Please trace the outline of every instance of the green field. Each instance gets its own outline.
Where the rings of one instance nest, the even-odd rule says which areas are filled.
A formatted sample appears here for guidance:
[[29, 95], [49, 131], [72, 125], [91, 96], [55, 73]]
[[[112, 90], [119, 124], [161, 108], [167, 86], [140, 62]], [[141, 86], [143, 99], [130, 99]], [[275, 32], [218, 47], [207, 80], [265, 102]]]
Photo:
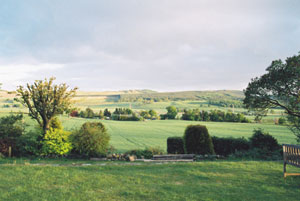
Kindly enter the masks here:
[[[287, 201], [299, 200], [300, 190], [300, 177], [289, 177], [283, 180], [282, 167], [282, 162], [244, 161], [208, 161], [188, 163], [174, 163], [165, 164], [117, 162], [109, 162], [95, 163], [89, 166], [75, 166], [68, 163], [61, 166], [44, 166], [30, 165], [31, 161], [21, 164], [5, 164], [13, 161], [0, 159], [0, 200], [10, 201], [45, 200], [121, 200], [162, 200], [164, 201], [171, 200], [255, 200]], [[288, 171], [299, 172], [298, 168], [288, 167]], [[46, 160], [38, 163], [47, 163]]]
[[[111, 144], [119, 151], [149, 147], [156, 147], [158, 146], [166, 150], [166, 142], [168, 137], [173, 136], [183, 136], [184, 131], [186, 126], [192, 124], [199, 124], [206, 125], [209, 131], [210, 135], [222, 137], [245, 137], [247, 138], [251, 136], [254, 128], [262, 128], [267, 131], [277, 139], [278, 139], [279, 143], [296, 143], [295, 136], [284, 126], [264, 124], [229, 123], [223, 122], [199, 122], [193, 121], [171, 120], [158, 120], [137, 122], [127, 121], [128, 122], [120, 121], [102, 120], [111, 135]], [[78, 118], [69, 118], [63, 117], [62, 120], [63, 124], [66, 129], [71, 130], [78, 127], [86, 121], [86, 119]], [[100, 120], [92, 120], [96, 122]]]

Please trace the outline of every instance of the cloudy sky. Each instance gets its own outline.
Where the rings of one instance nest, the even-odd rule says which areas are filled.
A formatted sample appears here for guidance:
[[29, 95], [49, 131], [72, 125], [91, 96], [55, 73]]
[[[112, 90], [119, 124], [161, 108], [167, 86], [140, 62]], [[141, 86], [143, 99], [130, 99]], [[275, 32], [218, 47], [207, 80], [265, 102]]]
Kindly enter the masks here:
[[123, 0], [13, 0], [1, 0], [0, 9], [0, 81], [4, 89], [13, 90], [19, 85], [52, 76], [56, 77], [58, 82], [65, 82], [71, 86], [77, 86], [82, 90], [94, 91], [136, 89], [150, 89], [163, 91], [230, 89], [244, 89], [251, 78], [263, 74], [272, 60], [285, 58], [297, 54], [300, 50], [300, 0], [248, 0]]

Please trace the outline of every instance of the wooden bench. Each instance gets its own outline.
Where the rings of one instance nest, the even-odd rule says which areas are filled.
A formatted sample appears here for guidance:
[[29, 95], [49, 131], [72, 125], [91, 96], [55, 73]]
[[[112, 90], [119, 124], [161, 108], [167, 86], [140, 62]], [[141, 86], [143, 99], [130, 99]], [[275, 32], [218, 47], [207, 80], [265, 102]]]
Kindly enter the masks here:
[[284, 174], [284, 178], [287, 176], [300, 176], [300, 173], [286, 173], [286, 165], [288, 164], [293, 166], [298, 167], [300, 168], [300, 146], [295, 145], [283, 144], [283, 155], [284, 165], [283, 170]]
[[195, 154], [171, 154], [167, 155], [154, 155], [152, 159], [152, 160], [159, 161], [194, 161], [195, 159]]

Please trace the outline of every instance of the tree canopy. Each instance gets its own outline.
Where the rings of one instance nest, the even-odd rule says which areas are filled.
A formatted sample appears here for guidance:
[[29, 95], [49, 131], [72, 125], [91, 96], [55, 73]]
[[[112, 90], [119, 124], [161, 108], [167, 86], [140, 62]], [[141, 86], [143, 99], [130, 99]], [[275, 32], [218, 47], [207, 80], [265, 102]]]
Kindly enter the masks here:
[[53, 77], [48, 80], [47, 79], [43, 80], [39, 80], [35, 81], [32, 85], [28, 84], [26, 88], [19, 86], [17, 90], [18, 96], [20, 96], [19, 100], [23, 105], [29, 109], [29, 116], [36, 120], [40, 126], [44, 130], [44, 134], [49, 128], [50, 122], [52, 118], [59, 114], [61, 114], [68, 109], [71, 105], [71, 98], [75, 95], [77, 88], [69, 90], [67, 89], [69, 88], [65, 83], [57, 85], [53, 83], [56, 78]]
[[292, 130], [296, 135], [300, 141], [300, 100], [300, 54], [287, 58], [284, 63], [282, 60], [276, 60], [272, 62], [270, 66], [265, 70], [268, 72], [260, 77], [253, 78], [244, 92], [245, 96], [244, 103], [247, 109], [258, 111], [261, 112], [265, 112], [269, 109], [275, 107], [284, 109], [290, 120]]

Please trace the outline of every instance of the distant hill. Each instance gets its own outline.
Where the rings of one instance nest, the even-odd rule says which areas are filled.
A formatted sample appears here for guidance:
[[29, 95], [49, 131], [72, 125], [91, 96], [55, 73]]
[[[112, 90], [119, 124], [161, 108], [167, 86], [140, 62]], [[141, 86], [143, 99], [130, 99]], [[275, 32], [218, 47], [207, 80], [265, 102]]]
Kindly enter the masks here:
[[242, 91], [234, 90], [217, 90], [215, 91], [191, 91], [169, 92], [162, 92], [148, 93], [126, 94], [120, 94], [120, 101], [127, 102], [146, 100], [160, 101], [173, 100], [171, 101], [186, 100], [204, 100], [208, 101], [215, 100], [222, 100], [241, 101], [244, 97], [244, 95]]

